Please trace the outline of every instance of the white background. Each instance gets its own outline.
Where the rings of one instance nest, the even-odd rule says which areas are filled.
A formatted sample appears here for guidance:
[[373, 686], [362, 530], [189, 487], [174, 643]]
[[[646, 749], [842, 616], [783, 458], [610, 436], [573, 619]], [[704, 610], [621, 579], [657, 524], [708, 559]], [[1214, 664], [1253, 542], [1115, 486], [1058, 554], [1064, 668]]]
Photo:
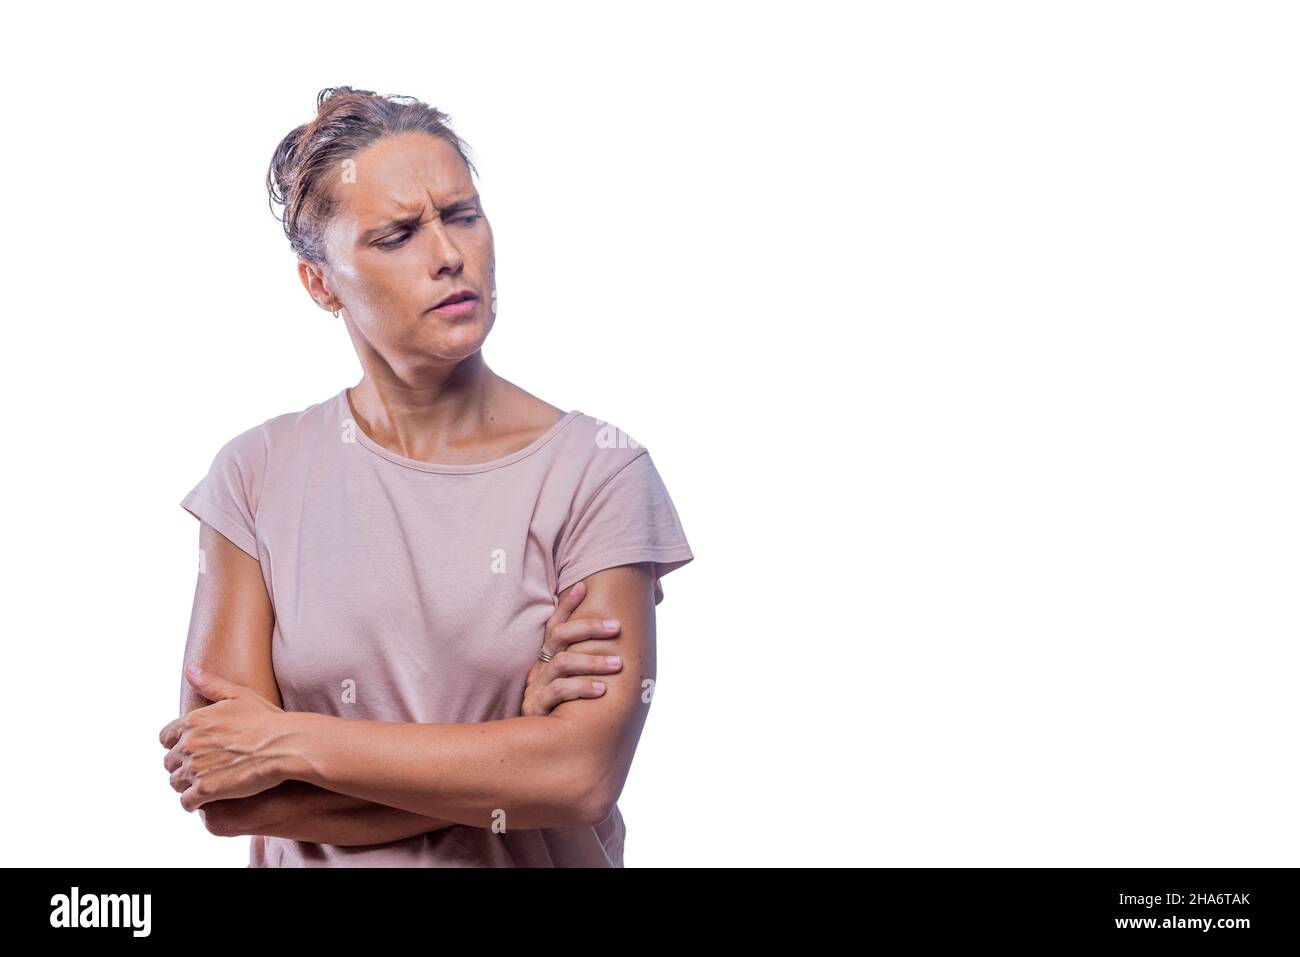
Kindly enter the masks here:
[[202, 11], [162, 4], [14, 8], [3, 40], [4, 330], [4, 695], [4, 865], [245, 865], [248, 838], [214, 838], [169, 787], [156, 734], [178, 712], [181, 662], [196, 578], [198, 523], [178, 505], [224, 441], [273, 415], [306, 407], [357, 381], [361, 369], [341, 323], [311, 304], [265, 196], [265, 169], [281, 136], [312, 117], [318, 90], [336, 84], [415, 96], [445, 111], [472, 149], [498, 248], [499, 314], [484, 352], [495, 371], [549, 402], [614, 422], [653, 452], [697, 559], [664, 579], [656, 701], [622, 797], [627, 865], [1296, 866], [1296, 672], [1300, 525], [1297, 442], [1297, 12], [1286, 3], [1092, 3], [280, 4]]

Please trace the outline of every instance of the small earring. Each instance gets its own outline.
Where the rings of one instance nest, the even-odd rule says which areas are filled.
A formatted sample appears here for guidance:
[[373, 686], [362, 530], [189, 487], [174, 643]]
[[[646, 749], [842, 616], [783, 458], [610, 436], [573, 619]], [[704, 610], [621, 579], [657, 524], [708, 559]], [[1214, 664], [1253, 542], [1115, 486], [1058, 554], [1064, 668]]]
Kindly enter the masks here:
[[335, 318], [339, 318], [340, 312], [339, 308], [333, 308], [332, 313]]

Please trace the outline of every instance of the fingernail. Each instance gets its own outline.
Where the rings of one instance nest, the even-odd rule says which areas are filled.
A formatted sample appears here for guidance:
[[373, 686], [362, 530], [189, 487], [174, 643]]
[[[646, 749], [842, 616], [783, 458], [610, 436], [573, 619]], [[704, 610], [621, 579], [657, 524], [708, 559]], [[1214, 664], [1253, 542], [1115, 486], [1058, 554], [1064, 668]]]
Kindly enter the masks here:
[[617, 628], [619, 624], [618, 620], [614, 619], [605, 619], [603, 623], [605, 627], [610, 629]]
[[599, 692], [604, 690], [605, 686], [603, 682], [598, 682], [593, 682], [593, 689]]
[[621, 660], [620, 656], [615, 655], [613, 656], [607, 656], [607, 664], [611, 667], [616, 667], [621, 664]]

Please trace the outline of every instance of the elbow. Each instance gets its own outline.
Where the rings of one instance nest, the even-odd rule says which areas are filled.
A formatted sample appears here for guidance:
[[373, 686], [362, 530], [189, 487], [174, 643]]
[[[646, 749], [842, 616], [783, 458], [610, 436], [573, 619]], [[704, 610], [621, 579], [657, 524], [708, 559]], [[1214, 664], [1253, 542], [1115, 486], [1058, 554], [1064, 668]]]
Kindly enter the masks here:
[[594, 756], [588, 755], [586, 765], [575, 778], [580, 783], [579, 792], [573, 803], [577, 818], [573, 826], [594, 827], [606, 819], [612, 811], [618, 795], [618, 791], [609, 778], [609, 767], [594, 759]]
[[578, 826], [587, 827], [594, 827], [606, 819], [612, 810], [614, 802], [601, 794], [591, 795], [581, 806], [582, 810]]
[[198, 811], [208, 832], [216, 836], [233, 837], [263, 833], [266, 822], [263, 810], [267, 799], [263, 793], [249, 798], [220, 799], [201, 805]]
[[571, 826], [586, 827], [594, 827], [603, 821], [609, 816], [614, 802], [607, 799], [602, 795], [592, 795], [579, 805], [580, 810], [577, 818]]
[[604, 821], [610, 814], [621, 791], [627, 769], [617, 752], [588, 732], [579, 731], [568, 736], [563, 743], [556, 741], [558, 748], [544, 764], [551, 777], [546, 788], [564, 806], [551, 809], [549, 816], [559, 822], [548, 826], [565, 827], [592, 827]]
[[236, 817], [229, 809], [225, 801], [215, 801], [201, 806], [198, 810], [207, 831], [215, 836], [230, 837], [238, 836], [241, 832]]

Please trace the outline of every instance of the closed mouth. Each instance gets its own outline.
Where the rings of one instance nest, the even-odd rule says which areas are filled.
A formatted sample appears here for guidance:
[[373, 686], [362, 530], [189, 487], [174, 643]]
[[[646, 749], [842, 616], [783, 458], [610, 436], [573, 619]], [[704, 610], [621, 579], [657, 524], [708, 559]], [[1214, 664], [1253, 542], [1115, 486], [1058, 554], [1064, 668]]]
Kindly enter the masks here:
[[474, 293], [469, 292], [454, 294], [439, 302], [434, 308], [438, 308], [455, 303], [478, 298]]

